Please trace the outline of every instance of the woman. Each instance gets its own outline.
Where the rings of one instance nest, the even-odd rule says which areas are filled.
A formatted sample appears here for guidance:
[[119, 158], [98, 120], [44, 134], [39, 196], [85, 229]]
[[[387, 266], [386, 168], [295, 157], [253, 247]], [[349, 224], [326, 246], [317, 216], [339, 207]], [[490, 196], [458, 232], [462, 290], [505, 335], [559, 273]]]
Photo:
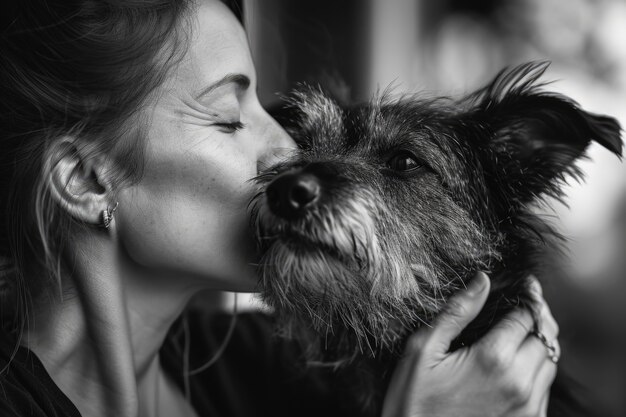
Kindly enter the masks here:
[[[0, 246], [3, 261], [1, 310], [3, 327], [0, 384], [0, 409], [4, 415], [161, 416], [191, 416], [223, 411], [209, 400], [188, 402], [171, 362], [159, 358], [168, 331], [193, 295], [202, 290], [254, 291], [253, 253], [247, 231], [246, 205], [252, 193], [249, 178], [293, 148], [293, 142], [262, 109], [255, 94], [256, 81], [244, 31], [227, 8], [217, 1], [137, 0], [88, 0], [57, 3], [33, 0], [14, 2], [2, 29], [2, 122], [0, 190], [3, 219]], [[487, 295], [490, 281], [480, 273], [467, 290], [455, 298], [433, 328], [414, 335], [385, 400], [385, 414], [390, 416], [479, 415], [543, 415], [547, 406], [547, 393], [556, 369], [541, 342], [529, 335], [534, 322], [527, 312], [515, 312], [474, 347], [447, 354], [448, 343], [479, 311]], [[304, 382], [310, 402], [292, 410], [275, 410], [274, 415], [309, 415], [308, 405], [326, 400], [331, 411], [337, 400], [320, 384]], [[557, 337], [556, 324], [538, 294], [543, 331], [551, 341]], [[203, 387], [197, 378], [190, 388], [210, 398], [220, 397], [222, 387]], [[262, 414], [262, 403], [240, 408], [230, 409]], [[253, 356], [264, 342], [255, 339], [250, 346]], [[233, 380], [232, 372], [214, 376], [220, 381]], [[275, 403], [295, 403], [284, 397]], [[193, 325], [195, 332], [211, 332]], [[232, 348], [239, 353], [236, 336]]]

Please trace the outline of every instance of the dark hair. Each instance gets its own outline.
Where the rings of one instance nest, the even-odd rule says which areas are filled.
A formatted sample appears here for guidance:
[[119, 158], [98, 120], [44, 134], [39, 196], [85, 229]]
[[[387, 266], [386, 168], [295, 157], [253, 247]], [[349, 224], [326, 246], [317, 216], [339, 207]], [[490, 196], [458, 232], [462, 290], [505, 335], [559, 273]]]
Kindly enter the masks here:
[[[69, 231], [78, 224], [51, 198], [46, 182], [51, 169], [46, 162], [46, 152], [60, 137], [69, 135], [92, 144], [94, 154], [107, 154], [116, 168], [116, 184], [137, 179], [141, 174], [143, 148], [137, 114], [147, 97], [162, 81], [169, 67], [181, 55], [179, 22], [189, 2], [173, 0], [9, 0], [10, 5], [4, 5], [0, 52], [0, 303], [0, 325], [7, 330], [22, 330], [29, 296], [59, 280], [63, 254]], [[45, 272], [45, 282], [24, 279], [28, 271]]]

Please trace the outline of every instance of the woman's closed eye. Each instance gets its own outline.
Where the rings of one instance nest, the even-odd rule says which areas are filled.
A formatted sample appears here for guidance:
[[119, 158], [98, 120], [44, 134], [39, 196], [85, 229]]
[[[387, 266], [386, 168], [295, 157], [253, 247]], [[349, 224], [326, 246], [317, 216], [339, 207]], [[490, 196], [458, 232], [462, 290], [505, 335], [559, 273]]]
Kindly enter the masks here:
[[235, 121], [237, 122], [225, 122], [213, 123], [213, 127], [214, 126], [218, 127], [219, 130], [224, 133], [234, 133], [244, 128], [245, 124], [240, 121]]
[[222, 133], [232, 134], [244, 128], [245, 124], [240, 119], [241, 115], [239, 101], [231, 95], [215, 100], [213, 100], [210, 105], [206, 105], [195, 100], [183, 100], [185, 107], [181, 112], [187, 123], [199, 126], [209, 126], [215, 128]]

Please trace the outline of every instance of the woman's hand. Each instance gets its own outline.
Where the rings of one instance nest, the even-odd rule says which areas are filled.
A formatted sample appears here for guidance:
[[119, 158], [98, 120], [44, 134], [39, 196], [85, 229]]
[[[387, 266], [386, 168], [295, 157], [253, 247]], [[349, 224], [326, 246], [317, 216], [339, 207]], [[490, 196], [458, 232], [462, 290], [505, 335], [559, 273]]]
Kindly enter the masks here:
[[[447, 310], [440, 315], [432, 328], [421, 330], [409, 339], [403, 359], [399, 362], [386, 395], [383, 411], [383, 417], [435, 417], [546, 416], [549, 390], [556, 373], [556, 364], [550, 360], [547, 347], [533, 334], [534, 320], [530, 313], [524, 309], [517, 309], [501, 321], [486, 335], [472, 346], [448, 353], [451, 341], [476, 317], [486, 301], [490, 285], [488, 277], [480, 272], [472, 281], [466, 290], [456, 295], [449, 301]], [[534, 286], [539, 312], [539, 327], [549, 342], [557, 344], [558, 327], [541, 295], [541, 288], [535, 279]]]

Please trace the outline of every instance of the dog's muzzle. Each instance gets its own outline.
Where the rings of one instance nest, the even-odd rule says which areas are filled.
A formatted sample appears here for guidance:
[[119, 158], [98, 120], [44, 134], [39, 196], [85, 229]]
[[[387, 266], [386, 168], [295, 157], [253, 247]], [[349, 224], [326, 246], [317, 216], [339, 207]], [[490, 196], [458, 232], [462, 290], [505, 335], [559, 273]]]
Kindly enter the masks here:
[[337, 172], [327, 164], [320, 162], [314, 162], [301, 167], [295, 168], [281, 174], [272, 181], [267, 187], [266, 192], [267, 202], [270, 209], [273, 214], [279, 217], [287, 220], [291, 220], [302, 217], [305, 213], [316, 205], [322, 197], [328, 181], [333, 181], [337, 179]]
[[273, 214], [279, 217], [287, 219], [293, 219], [301, 216], [307, 209], [315, 204], [321, 195], [321, 185], [319, 180], [314, 174], [299, 171], [282, 174], [267, 187], [266, 194], [269, 207]]

